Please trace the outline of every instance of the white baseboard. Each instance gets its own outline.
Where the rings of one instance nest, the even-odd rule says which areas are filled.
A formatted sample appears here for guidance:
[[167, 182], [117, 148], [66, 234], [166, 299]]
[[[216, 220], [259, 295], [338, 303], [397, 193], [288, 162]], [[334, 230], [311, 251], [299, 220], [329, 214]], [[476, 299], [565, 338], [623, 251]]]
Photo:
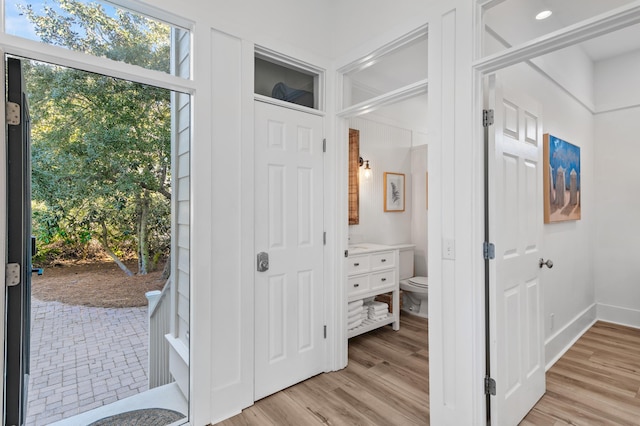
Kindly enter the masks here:
[[640, 310], [626, 308], [599, 303], [597, 305], [597, 318], [602, 321], [628, 326], [636, 328], [640, 328]]
[[549, 370], [569, 349], [598, 319], [597, 314], [599, 311], [594, 303], [575, 317], [566, 325], [551, 336], [545, 342], [545, 358], [547, 361], [545, 368], [545, 372]]

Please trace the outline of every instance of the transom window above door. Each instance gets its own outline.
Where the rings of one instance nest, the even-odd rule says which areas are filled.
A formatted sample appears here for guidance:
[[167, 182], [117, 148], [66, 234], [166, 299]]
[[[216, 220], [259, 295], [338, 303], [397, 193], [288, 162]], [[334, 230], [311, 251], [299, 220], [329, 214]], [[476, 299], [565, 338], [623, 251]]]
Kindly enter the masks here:
[[[185, 78], [190, 78], [190, 68], [188, 55], [181, 55], [184, 62], [174, 56], [177, 51], [184, 52], [190, 51], [190, 34], [188, 30], [107, 2], [82, 0], [5, 0], [5, 32], [8, 34], [84, 53], [98, 57], [102, 57]], [[172, 49], [172, 45], [180, 45], [180, 49]]]

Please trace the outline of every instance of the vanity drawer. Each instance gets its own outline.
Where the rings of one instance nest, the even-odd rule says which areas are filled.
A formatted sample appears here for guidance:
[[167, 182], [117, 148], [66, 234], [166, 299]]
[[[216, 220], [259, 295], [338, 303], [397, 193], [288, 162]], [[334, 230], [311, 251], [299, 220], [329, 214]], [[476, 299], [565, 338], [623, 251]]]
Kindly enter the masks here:
[[362, 255], [349, 256], [347, 260], [348, 266], [348, 273], [349, 275], [367, 272], [370, 267], [370, 256], [366, 254]]
[[361, 276], [356, 276], [348, 278], [348, 294], [350, 295], [368, 291], [369, 289], [369, 275], [359, 275]]
[[369, 285], [372, 290], [380, 288], [389, 287], [395, 285], [395, 269], [391, 269], [370, 274], [370, 281]]
[[370, 257], [370, 266], [372, 270], [383, 268], [389, 268], [395, 266], [395, 256], [394, 251], [384, 251], [386, 252], [372, 253]]

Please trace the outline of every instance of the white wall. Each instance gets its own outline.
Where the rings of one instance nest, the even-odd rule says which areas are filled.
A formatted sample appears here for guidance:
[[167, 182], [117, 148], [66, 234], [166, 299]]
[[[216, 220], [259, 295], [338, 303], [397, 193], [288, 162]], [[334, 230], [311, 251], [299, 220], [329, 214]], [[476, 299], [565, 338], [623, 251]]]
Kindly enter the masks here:
[[190, 329], [192, 382], [190, 388], [192, 424], [202, 425], [220, 420], [236, 413], [253, 402], [253, 236], [253, 154], [252, 150], [253, 100], [253, 42], [329, 70], [330, 62], [325, 58], [332, 48], [326, 42], [328, 9], [324, 3], [307, 0], [280, 0], [267, 2], [252, 0], [242, 2], [187, 0], [183, 1], [157, 0], [147, 4], [193, 22], [193, 59], [192, 76], [194, 85], [191, 184], [192, 202], [191, 231], [191, 314]]
[[640, 264], [637, 238], [640, 234], [640, 199], [637, 195], [640, 184], [640, 171], [637, 160], [640, 155], [640, 145], [637, 138], [640, 131], [640, 51], [596, 63], [596, 99], [598, 111], [610, 111], [596, 114], [595, 121], [596, 157], [595, 166], [597, 204], [595, 218], [594, 254], [593, 261], [599, 317], [604, 320], [640, 327]]
[[[412, 192], [411, 156], [412, 134], [410, 130], [381, 123], [360, 117], [356, 117], [349, 120], [349, 127], [360, 131], [360, 156], [365, 160], [369, 160], [372, 171], [371, 177], [366, 179], [361, 171], [360, 182], [360, 224], [349, 226], [350, 241], [354, 243], [361, 242], [369, 242], [392, 245], [411, 242]], [[405, 173], [405, 212], [384, 212], [383, 205], [383, 193], [384, 189], [383, 180], [384, 172]]]
[[640, 198], [637, 193], [640, 186], [640, 170], [638, 166], [640, 155], [640, 145], [637, 138], [640, 133], [640, 107], [636, 107], [597, 115], [595, 122], [595, 138], [600, 143], [596, 147], [597, 160], [595, 165], [597, 202], [595, 220], [594, 256], [593, 262], [599, 317], [604, 320], [640, 327], [640, 266], [638, 244], [640, 236]]
[[411, 240], [411, 243], [415, 245], [414, 250], [414, 276], [428, 276], [428, 263], [427, 259], [428, 235], [427, 182], [428, 146], [426, 145], [427, 135], [419, 132], [413, 132], [413, 139], [414, 147], [411, 152], [412, 194]]
[[596, 112], [603, 112], [610, 111], [615, 109], [624, 108], [640, 104], [640, 61], [640, 50], [595, 63], [595, 91]]
[[598, 202], [595, 198], [594, 165], [594, 119], [592, 113], [548, 79], [524, 63], [499, 72], [498, 79], [505, 89], [518, 90], [525, 93], [542, 105], [543, 130], [580, 147], [581, 151], [581, 220], [549, 224], [545, 224], [541, 256], [553, 260], [554, 265], [552, 269], [545, 269], [541, 271], [544, 295], [546, 361], [550, 363], [595, 317], [595, 285], [592, 266], [593, 244], [592, 232], [595, 222], [595, 210]]

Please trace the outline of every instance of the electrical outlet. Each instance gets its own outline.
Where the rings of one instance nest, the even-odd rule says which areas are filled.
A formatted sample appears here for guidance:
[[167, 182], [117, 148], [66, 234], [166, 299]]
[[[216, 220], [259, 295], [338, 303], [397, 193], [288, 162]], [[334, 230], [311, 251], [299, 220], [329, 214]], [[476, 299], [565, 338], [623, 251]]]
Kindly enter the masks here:
[[455, 244], [454, 239], [450, 238], [446, 238], [444, 239], [443, 240], [443, 251], [442, 255], [443, 259], [455, 260]]

